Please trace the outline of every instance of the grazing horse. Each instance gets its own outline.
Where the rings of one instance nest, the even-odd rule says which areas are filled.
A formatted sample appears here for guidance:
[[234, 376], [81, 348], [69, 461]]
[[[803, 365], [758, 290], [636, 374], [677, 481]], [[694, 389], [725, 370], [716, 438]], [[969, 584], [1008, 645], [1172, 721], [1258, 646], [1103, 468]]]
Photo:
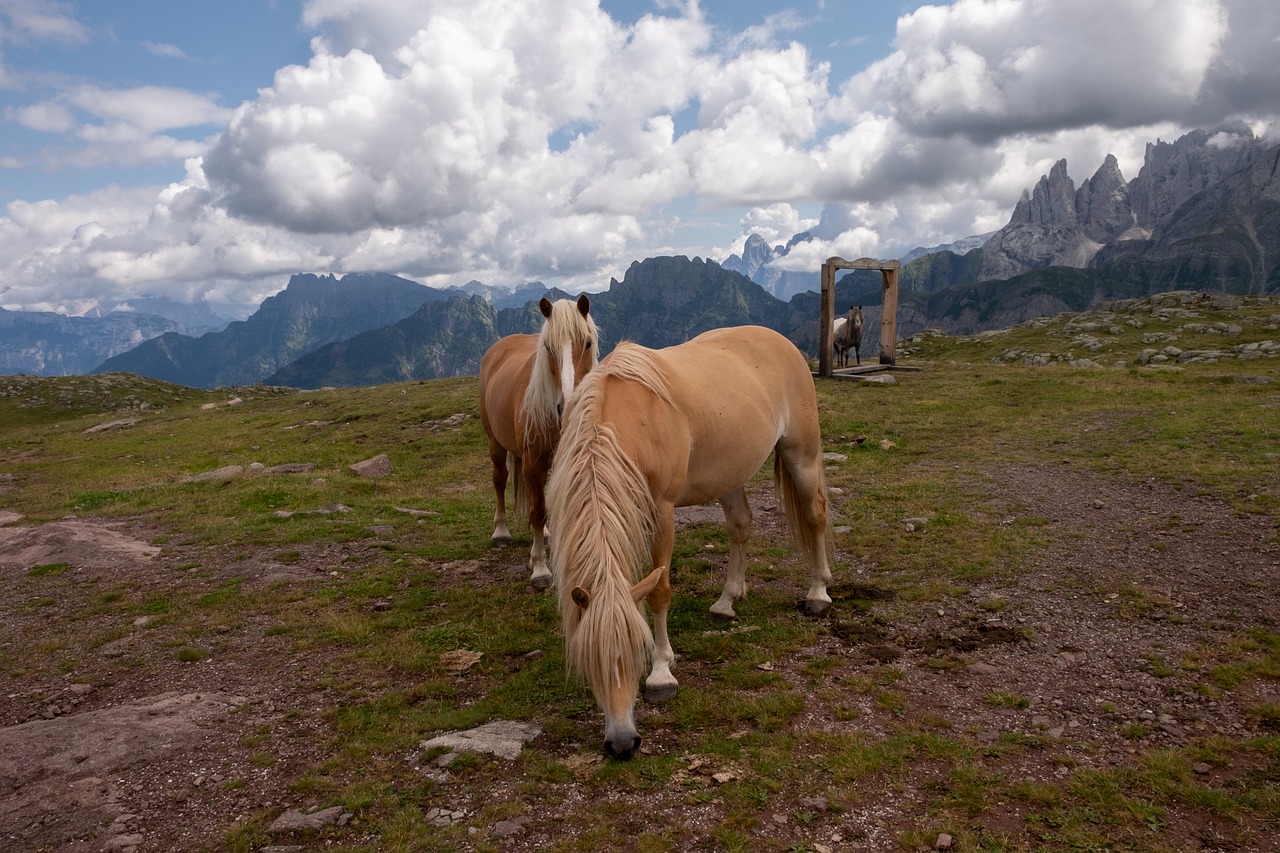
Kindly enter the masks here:
[[860, 348], [862, 340], [862, 331], [863, 323], [862, 306], [851, 306], [847, 317], [837, 318], [833, 324], [833, 341], [837, 363], [839, 367], [847, 366], [847, 356], [850, 349], [855, 353], [856, 364], [860, 365]]
[[493, 468], [492, 480], [497, 502], [492, 539], [493, 545], [509, 545], [511, 538], [507, 523], [505, 493], [510, 459], [515, 477], [513, 491], [517, 514], [526, 509], [533, 539], [529, 559], [532, 586], [543, 590], [551, 584], [544, 535], [547, 514], [543, 490], [560, 432], [560, 413], [566, 399], [597, 362], [598, 332], [589, 312], [590, 302], [585, 293], [576, 300], [540, 301], [539, 307], [546, 320], [539, 334], [515, 334], [502, 338], [487, 351], [480, 364], [480, 412]]
[[[727, 578], [720, 598], [710, 607], [713, 617], [735, 619], [734, 602], [745, 597], [746, 544], [752, 516], [744, 487], [773, 451], [775, 488], [797, 544], [808, 561], [810, 582], [805, 609], [813, 615], [824, 613], [830, 605], [828, 551], [830, 537], [816, 394], [807, 360], [787, 338], [759, 326], [711, 330], [684, 344], [656, 351], [625, 342], [585, 378], [567, 405], [557, 455], [548, 484], [548, 505], [557, 525], [557, 544], [552, 557], [570, 671], [585, 677], [605, 715], [605, 751], [617, 758], [630, 758], [641, 742], [632, 717], [638, 682], [650, 657], [653, 663], [645, 684], [645, 699], [658, 703], [674, 697], [678, 685], [670, 670], [675, 657], [667, 633], [675, 507], [718, 501], [724, 511], [730, 542]], [[653, 612], [653, 632], [640, 609], [644, 599]]]

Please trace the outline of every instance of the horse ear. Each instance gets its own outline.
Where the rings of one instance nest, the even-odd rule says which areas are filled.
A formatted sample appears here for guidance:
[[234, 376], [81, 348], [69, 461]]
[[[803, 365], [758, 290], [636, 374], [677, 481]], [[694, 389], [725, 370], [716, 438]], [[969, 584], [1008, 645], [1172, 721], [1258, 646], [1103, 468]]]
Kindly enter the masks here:
[[571, 589], [571, 597], [581, 610], [585, 610], [589, 606], [591, 599], [591, 595], [589, 591], [582, 587], [578, 586]]
[[588, 316], [590, 305], [590, 301], [587, 294], [583, 293], [578, 297], [577, 304], [578, 310], [583, 317]]
[[643, 599], [649, 595], [661, 579], [667, 567], [663, 566], [655, 569], [645, 578], [631, 587], [630, 592], [634, 602], [638, 604]]
[[552, 310], [552, 303], [545, 297], [540, 298], [539, 306], [540, 310], [544, 317], [550, 318]]

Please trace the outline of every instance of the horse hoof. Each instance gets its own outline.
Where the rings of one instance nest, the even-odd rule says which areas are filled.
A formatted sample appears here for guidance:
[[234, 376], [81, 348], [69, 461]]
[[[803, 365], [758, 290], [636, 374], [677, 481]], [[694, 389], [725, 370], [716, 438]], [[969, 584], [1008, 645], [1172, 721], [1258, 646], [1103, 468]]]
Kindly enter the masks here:
[[805, 615], [815, 617], [820, 617], [826, 615], [830, 608], [830, 603], [823, 601], [806, 599], [800, 603], [800, 608]]
[[491, 539], [491, 547], [496, 548], [501, 548], [509, 546], [512, 540], [510, 536], [504, 537], [495, 537]]
[[530, 581], [530, 585], [537, 591], [542, 591], [548, 589], [551, 584], [551, 575], [546, 575], [544, 576], [534, 576]]
[[720, 625], [726, 625], [737, 621], [736, 615], [728, 615], [713, 611], [709, 611], [709, 619], [712, 623]]
[[654, 704], [663, 704], [674, 698], [678, 692], [678, 685], [673, 684], [650, 687], [649, 685], [645, 685], [644, 696], [647, 703]]

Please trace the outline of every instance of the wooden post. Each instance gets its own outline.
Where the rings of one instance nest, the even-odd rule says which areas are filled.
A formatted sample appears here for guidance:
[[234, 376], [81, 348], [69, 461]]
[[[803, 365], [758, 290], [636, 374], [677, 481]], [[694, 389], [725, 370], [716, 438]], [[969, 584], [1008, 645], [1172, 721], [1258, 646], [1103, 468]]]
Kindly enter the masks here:
[[833, 348], [833, 325], [835, 317], [834, 304], [835, 273], [836, 267], [832, 264], [843, 259], [833, 257], [823, 264], [821, 271], [820, 304], [819, 363], [818, 374], [826, 378], [832, 376]]
[[879, 363], [893, 366], [896, 362], [896, 319], [898, 295], [898, 266], [896, 260], [892, 267], [886, 266], [881, 268], [883, 283], [882, 303], [880, 318], [880, 350]]

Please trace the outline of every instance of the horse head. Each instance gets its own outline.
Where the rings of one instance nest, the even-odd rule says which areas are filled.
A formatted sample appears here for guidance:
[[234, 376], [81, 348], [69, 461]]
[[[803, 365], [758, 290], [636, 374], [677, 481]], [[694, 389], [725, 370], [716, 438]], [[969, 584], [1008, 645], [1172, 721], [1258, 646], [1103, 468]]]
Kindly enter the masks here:
[[583, 672], [605, 716], [604, 751], [615, 759], [629, 760], [639, 748], [641, 741], [634, 721], [634, 709], [639, 691], [639, 679], [652, 639], [640, 609], [641, 603], [661, 580], [666, 567], [659, 567], [642, 580], [631, 585], [624, 595], [593, 595], [592, 590], [582, 586], [574, 586], [568, 594], [577, 610], [578, 629], [588, 617], [608, 630], [589, 630], [589, 634], [596, 643], [603, 639], [618, 639], [617, 646], [600, 655], [601, 646], [597, 646], [589, 664], [583, 667]]
[[590, 314], [590, 300], [586, 294], [581, 294], [576, 301], [566, 300], [552, 301], [544, 297], [539, 301], [539, 308], [546, 320], [539, 335], [539, 346], [535, 356], [535, 365], [526, 396], [525, 407], [532, 423], [550, 427], [558, 422], [565, 402], [582, 379], [596, 365], [598, 358], [598, 331]]
[[557, 379], [559, 395], [558, 404], [560, 408], [576, 386], [598, 360], [598, 333], [589, 312], [591, 302], [585, 292], [572, 304], [565, 300], [555, 304], [543, 296], [538, 306], [547, 321], [542, 330], [542, 344], [548, 354], [548, 369]]

